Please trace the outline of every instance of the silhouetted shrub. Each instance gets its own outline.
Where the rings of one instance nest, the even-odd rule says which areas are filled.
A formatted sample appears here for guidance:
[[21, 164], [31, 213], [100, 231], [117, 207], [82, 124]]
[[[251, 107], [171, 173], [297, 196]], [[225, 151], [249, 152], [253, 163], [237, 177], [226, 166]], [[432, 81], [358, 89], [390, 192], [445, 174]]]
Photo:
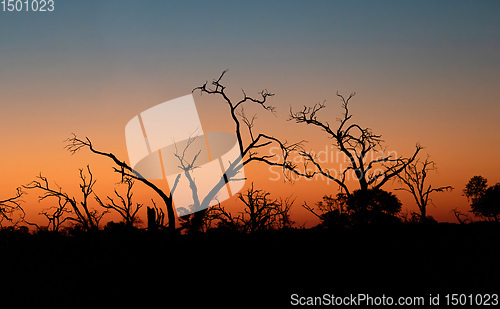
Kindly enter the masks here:
[[471, 178], [462, 193], [468, 198], [471, 203], [471, 211], [477, 216], [491, 220], [500, 221], [500, 183], [487, 187], [487, 179], [481, 176], [475, 176]]

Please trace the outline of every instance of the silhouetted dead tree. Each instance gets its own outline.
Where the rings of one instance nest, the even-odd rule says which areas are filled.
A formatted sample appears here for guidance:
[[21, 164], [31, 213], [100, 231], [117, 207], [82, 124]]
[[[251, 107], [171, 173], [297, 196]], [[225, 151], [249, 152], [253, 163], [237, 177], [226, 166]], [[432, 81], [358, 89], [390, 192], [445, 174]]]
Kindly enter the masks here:
[[213, 207], [207, 212], [206, 221], [206, 227], [209, 228], [214, 222], [217, 226], [235, 230], [239, 230], [246, 233], [251, 233], [264, 230], [290, 228], [293, 224], [290, 218], [290, 209], [294, 202], [290, 197], [283, 199], [271, 199], [269, 192], [263, 190], [255, 189], [253, 183], [245, 193], [238, 193], [238, 199], [245, 204], [244, 210], [236, 216], [228, 212], [219, 204]]
[[460, 211], [456, 208], [455, 208], [450, 211], [454, 214], [457, 220], [460, 224], [467, 224], [473, 222], [472, 218], [470, 217], [471, 216]]
[[[22, 202], [21, 198], [24, 193], [21, 188], [17, 188], [16, 195], [10, 198], [4, 200], [0, 200], [0, 228], [3, 228], [3, 221], [5, 220], [14, 225], [15, 225], [24, 218], [24, 211], [20, 204]], [[16, 211], [20, 211], [21, 215], [19, 220], [14, 221], [13, 216]]]
[[162, 190], [151, 182], [144, 178], [136, 171], [135, 171], [124, 161], [119, 160], [113, 153], [107, 153], [95, 149], [89, 138], [81, 139], [77, 138], [73, 133], [73, 137], [67, 139], [68, 143], [65, 148], [73, 154], [84, 148], [88, 148], [92, 153], [109, 158], [117, 165], [117, 167], [113, 167], [114, 171], [121, 174], [122, 179], [129, 178], [137, 180], [141, 182], [155, 191], [159, 195], [166, 205], [168, 221], [168, 229], [173, 233], [175, 233], [175, 215], [173, 207], [173, 202], [172, 195], [173, 195], [179, 179], [180, 175], [177, 178], [170, 191], [170, 195], [167, 194]]
[[290, 208], [293, 203], [283, 203], [284, 201], [273, 200], [269, 198], [270, 194], [271, 193], [261, 190], [254, 189], [253, 185], [243, 194], [239, 192], [238, 197], [245, 205], [244, 211], [240, 214], [239, 221], [242, 223], [244, 231], [252, 233], [261, 230], [267, 230], [275, 228], [281, 228], [289, 226], [289, 212]]
[[58, 232], [64, 222], [70, 219], [69, 215], [71, 212], [71, 210], [67, 208], [68, 201], [60, 196], [58, 196], [58, 206], [53, 206], [43, 210], [38, 214], [45, 216], [48, 221], [47, 227], [41, 228], [38, 224], [34, 223], [27, 223], [35, 226], [40, 230], [46, 230], [51, 231]]
[[237, 215], [236, 217], [231, 213], [226, 211], [226, 209], [219, 203], [206, 211], [203, 220], [203, 229], [207, 230], [214, 227], [215, 224], [219, 228], [235, 231], [241, 230], [240, 222]]
[[[59, 207], [56, 208], [55, 217], [57, 221], [51, 226], [54, 228], [59, 227], [61, 223], [60, 219], [66, 208], [69, 204], [72, 216], [68, 216], [67, 220], [73, 221], [87, 231], [97, 230], [99, 227], [99, 223], [103, 216], [107, 211], [101, 213], [95, 209], [91, 209], [88, 204], [89, 198], [93, 193], [93, 188], [96, 182], [94, 179], [89, 166], [87, 167], [88, 176], [86, 176], [83, 169], [79, 169], [79, 173], [81, 181], [80, 188], [82, 194], [82, 198], [80, 202], [76, 201], [75, 197], [70, 197], [67, 193], [63, 192], [61, 187], [56, 184], [56, 190], [50, 187], [48, 179], [40, 174], [36, 180], [22, 187], [29, 189], [39, 189], [44, 193], [38, 197], [40, 201], [50, 198], [57, 198]], [[54, 212], [46, 218], [54, 218]]]
[[[229, 112], [232, 120], [235, 126], [235, 134], [237, 138], [241, 155], [243, 159], [242, 166], [254, 161], [263, 162], [271, 166], [277, 166], [281, 167], [285, 170], [289, 170], [295, 168], [295, 166], [290, 159], [291, 154], [302, 150], [302, 145], [303, 141], [290, 144], [272, 136], [261, 133], [257, 134], [253, 132], [255, 116], [250, 120], [246, 117], [243, 109], [246, 104], [254, 104], [258, 105], [267, 111], [274, 112], [276, 107], [267, 104], [268, 98], [274, 96], [274, 94], [266, 90], [259, 91], [260, 99], [250, 97], [242, 90], [243, 96], [238, 100], [230, 99], [225, 91], [227, 87], [221, 84], [221, 80], [227, 71], [226, 69], [218, 78], [211, 83], [214, 87], [209, 87], [207, 82], [202, 86], [194, 88], [193, 92], [198, 90], [202, 93], [221, 96], [229, 108]], [[275, 145], [281, 150], [281, 160], [274, 161], [278, 156], [275, 154], [270, 155], [268, 151], [267, 154], [259, 153], [259, 150], [270, 145]], [[242, 123], [246, 126], [249, 133], [249, 139], [248, 141], [243, 138]]]
[[427, 218], [427, 208], [428, 204], [433, 202], [430, 198], [430, 194], [434, 192], [444, 192], [453, 190], [453, 186], [444, 186], [435, 188], [426, 184], [426, 179], [428, 175], [428, 172], [436, 170], [435, 162], [431, 160], [429, 156], [423, 161], [418, 159], [410, 164], [406, 165], [404, 171], [398, 175], [398, 179], [407, 186], [405, 187], [395, 189], [411, 193], [420, 211], [420, 220], [424, 222]]
[[[338, 127], [332, 127], [328, 122], [319, 120], [317, 114], [327, 106], [323, 103], [316, 104], [312, 107], [305, 106], [300, 112], [293, 112], [290, 108], [290, 119], [296, 122], [316, 126], [326, 133], [331, 138], [336, 149], [346, 156], [348, 163], [347, 167], [339, 172], [333, 172], [321, 165], [315, 153], [302, 151], [301, 155], [305, 158], [305, 172], [300, 172], [296, 170], [291, 170], [300, 176], [311, 178], [317, 175], [321, 175], [338, 184], [342, 192], [350, 196], [351, 192], [346, 183], [349, 172], [353, 172], [361, 191], [366, 192], [370, 189], [379, 189], [391, 179], [403, 171], [407, 165], [414, 161], [422, 147], [417, 143], [415, 152], [408, 158], [397, 156], [387, 155], [383, 152], [381, 135], [374, 134], [370, 128], [363, 128], [358, 124], [350, 122], [352, 115], [349, 110], [349, 103], [356, 93], [353, 93], [346, 98], [338, 93], [336, 94], [342, 101], [343, 115], [338, 120]], [[369, 154], [382, 153], [379, 157], [370, 158]], [[307, 169], [312, 164], [313, 170]]]
[[162, 209], [158, 207], [157, 206], [153, 199], [151, 199], [151, 201], [153, 205], [153, 207], [147, 207], [147, 218], [148, 222], [147, 223], [148, 229], [149, 231], [153, 231], [164, 227], [164, 213]]
[[[226, 92], [226, 87], [220, 82], [227, 71], [223, 71], [219, 78], [212, 81], [211, 86], [207, 82], [201, 86], [194, 88], [193, 92], [198, 90], [202, 93], [221, 96], [229, 108], [229, 114], [235, 125], [235, 133], [242, 158], [230, 163], [222, 177], [204, 197], [197, 196], [196, 187], [192, 187], [193, 194], [198, 200], [199, 207], [193, 207], [201, 210], [194, 213], [192, 222], [193, 230], [197, 230], [201, 227], [205, 209], [214, 199], [227, 182], [242, 180], [237, 178], [238, 173], [244, 165], [254, 161], [263, 162], [269, 165], [282, 167], [284, 172], [296, 167], [290, 159], [292, 153], [301, 150], [301, 143], [288, 144], [272, 136], [261, 133], [257, 134], [253, 133], [253, 120], [249, 120], [244, 114], [242, 110], [245, 104], [257, 104], [265, 110], [273, 112], [275, 108], [267, 104], [268, 98], [274, 95], [266, 90], [261, 91], [258, 99], [247, 96], [244, 90], [242, 99], [236, 100], [230, 99]], [[87, 148], [93, 153], [110, 158], [118, 166], [113, 169], [124, 177], [129, 177], [141, 181], [156, 192], [166, 204], [169, 231], [175, 232], [175, 215], [173, 207], [173, 196], [180, 174], [174, 184], [169, 195], [133, 170], [125, 161], [119, 160], [114, 154], [105, 152], [95, 149], [89, 138], [80, 139], [75, 135], [68, 140], [66, 148], [70, 153], [75, 153], [83, 148]], [[281, 151], [281, 159], [275, 154], [264, 153], [265, 147], [277, 146]], [[246, 126], [249, 132], [249, 140], [243, 139], [242, 126]], [[194, 167], [194, 160], [184, 167], [189, 171]], [[178, 157], [181, 161], [186, 158]]]
[[277, 229], [283, 229], [292, 228], [292, 227], [295, 223], [295, 222], [291, 220], [290, 211], [296, 199], [289, 196], [285, 198], [279, 198], [278, 206], [277, 207], [275, 213], [275, 221], [274, 228]]
[[192, 174], [193, 170], [197, 168], [195, 163], [201, 152], [200, 149], [192, 158], [186, 159], [186, 151], [195, 141], [197, 137], [189, 136], [187, 143], [185, 147], [182, 152], [179, 152], [179, 149], [177, 148], [177, 144], [174, 144], [175, 148], [174, 156], [178, 159], [179, 163], [179, 168], [183, 171], [184, 175], [188, 181], [190, 189], [192, 194], [193, 202], [192, 206], [194, 210], [199, 210], [207, 208], [201, 206], [200, 201], [198, 194], [198, 189], [194, 178]]
[[165, 225], [164, 221], [165, 215], [162, 209], [158, 207], [157, 206], [153, 199], [151, 199], [152, 205], [153, 203], [153, 208], [155, 212], [155, 223], [157, 227], [164, 227]]
[[127, 185], [127, 190], [125, 195], [120, 194], [115, 188], [114, 192], [119, 201], [120, 202], [115, 202], [115, 200], [109, 196], [107, 196], [107, 201], [103, 202], [96, 194], [95, 197], [96, 201], [105, 209], [112, 210], [118, 212], [121, 216], [126, 227], [132, 228], [138, 220], [137, 215], [138, 211], [142, 208], [143, 204], [138, 203], [134, 204], [132, 200], [133, 195], [132, 190], [134, 184], [134, 180], [126, 176], [121, 183]]
[[[230, 181], [238, 181], [237, 176], [242, 167], [252, 162], [262, 162], [271, 166], [277, 166], [282, 167], [285, 175], [287, 170], [295, 168], [295, 166], [290, 159], [291, 154], [302, 149], [302, 142], [290, 144], [275, 137], [261, 133], [257, 134], [253, 132], [255, 116], [250, 119], [245, 116], [243, 108], [248, 104], [252, 104], [257, 105], [267, 111], [274, 112], [275, 108], [267, 103], [268, 98], [273, 96], [274, 94], [266, 90], [259, 92], [260, 98], [249, 97], [242, 89], [242, 97], [238, 100], [231, 99], [226, 92], [226, 88], [221, 81], [227, 70], [225, 70], [218, 78], [212, 81], [211, 86], [206, 82], [201, 86], [194, 88], [192, 92], [199, 91], [202, 95], [203, 93], [220, 96], [229, 109], [229, 114], [235, 126], [235, 133], [238, 143], [241, 156], [241, 159], [230, 162], [230, 166], [226, 169], [225, 173], [213, 187], [207, 195], [203, 197], [199, 197], [195, 185], [191, 187], [195, 206], [199, 205], [202, 210], [194, 213], [191, 222], [193, 226], [193, 230], [197, 230], [201, 228], [206, 209], [210, 202], [214, 200], [218, 192]], [[264, 148], [274, 146], [281, 150], [279, 159], [276, 154], [270, 155], [269, 152], [265, 153]], [[185, 171], [194, 168], [194, 161], [182, 167]], [[244, 138], [243, 128], [246, 126], [248, 133], [248, 138]], [[182, 162], [185, 159], [178, 155], [178, 159]], [[185, 173], [189, 180], [189, 173]], [[190, 186], [195, 183], [190, 181]]]

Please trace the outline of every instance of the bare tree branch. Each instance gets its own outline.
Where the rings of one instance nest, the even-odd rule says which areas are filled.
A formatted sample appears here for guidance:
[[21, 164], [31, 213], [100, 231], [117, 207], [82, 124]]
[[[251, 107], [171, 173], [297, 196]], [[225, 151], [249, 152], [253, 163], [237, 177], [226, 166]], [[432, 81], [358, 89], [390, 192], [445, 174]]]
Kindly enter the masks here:
[[420, 211], [421, 221], [425, 220], [427, 217], [427, 212], [426, 212], [428, 204], [433, 202], [430, 198], [430, 194], [434, 192], [441, 192], [454, 190], [452, 186], [445, 186], [434, 188], [430, 185], [426, 185], [426, 180], [428, 172], [436, 170], [435, 162], [431, 160], [428, 155], [425, 160], [421, 161], [418, 159], [404, 167], [404, 172], [398, 174], [398, 178], [401, 183], [405, 184], [406, 187], [397, 188], [396, 190], [402, 190], [411, 193], [415, 200]]
[[155, 191], [162, 199], [165, 203], [167, 211], [169, 229], [173, 234], [175, 231], [175, 212], [174, 214], [172, 195], [173, 195], [179, 180], [180, 174], [176, 179], [170, 191], [170, 195], [168, 195], [151, 182], [144, 178], [136, 171], [131, 168], [125, 161], [121, 161], [112, 153], [103, 152], [95, 149], [89, 138], [85, 137], [85, 139], [79, 139], [74, 133], [72, 137], [66, 140], [68, 143], [65, 147], [69, 152], [73, 154], [84, 148], [88, 148], [91, 152], [111, 159], [118, 167], [114, 167], [113, 170], [122, 175], [122, 181], [127, 177], [140, 181]]
[[[247, 164], [252, 161], [260, 161], [266, 163], [272, 163], [266, 155], [258, 155], [257, 148], [268, 146], [276, 142], [281, 150], [284, 159], [289, 156], [290, 152], [297, 150], [300, 143], [290, 145], [280, 142], [277, 138], [262, 134], [258, 134], [256, 138], [253, 129], [256, 116], [253, 116], [251, 120], [246, 117], [244, 113], [244, 105], [248, 103], [256, 104], [262, 107], [263, 109], [275, 113], [275, 107], [267, 104], [268, 98], [275, 95], [266, 89], [259, 92], [260, 97], [259, 99], [248, 96], [242, 89], [243, 97], [239, 101], [231, 100], [225, 91], [226, 87], [220, 82], [227, 71], [226, 69], [218, 78], [212, 81], [212, 87], [208, 86], [208, 82], [201, 86], [194, 88], [193, 92], [198, 90], [202, 94], [204, 93], [218, 95], [222, 97], [229, 108], [230, 115], [235, 125], [235, 133], [240, 148], [240, 152], [243, 158], [248, 155], [252, 155], [249, 159], [244, 159], [243, 165]], [[250, 142], [244, 143], [241, 130], [242, 123], [247, 126], [250, 136]], [[288, 169], [292, 166], [286, 162], [282, 163], [275, 162], [271, 165], [278, 165]]]
[[[2, 221], [6, 220], [12, 224], [16, 225], [19, 221], [24, 219], [25, 214], [23, 209], [21, 206], [22, 201], [21, 198], [25, 193], [20, 186], [16, 190], [16, 194], [12, 197], [4, 200], [0, 200], [0, 227], [3, 227]], [[20, 211], [21, 215], [20, 219], [16, 222], [13, 221], [13, 215], [16, 211]]]
[[[87, 170], [88, 176], [84, 173], [83, 169], [79, 169], [79, 173], [81, 181], [79, 186], [82, 193], [82, 200], [78, 203], [74, 197], [70, 197], [67, 193], [63, 192], [61, 187], [56, 185], [56, 190], [50, 187], [48, 179], [40, 174], [37, 179], [28, 184], [23, 186], [25, 189], [37, 189], [43, 192], [39, 197], [39, 201], [40, 201], [50, 198], [57, 198], [59, 206], [54, 213], [50, 214], [46, 211], [46, 216], [49, 220], [49, 227], [52, 223], [52, 229], [56, 229], [63, 223], [59, 220], [66, 211], [66, 206], [70, 205], [73, 216], [70, 216], [63, 220], [70, 220], [79, 224], [86, 230], [97, 230], [99, 226], [99, 223], [103, 216], [107, 211], [101, 212], [101, 213], [94, 209], [91, 209], [88, 204], [88, 198], [93, 192], [93, 187], [96, 182], [93, 178], [93, 175], [88, 165]], [[57, 220], [53, 222], [50, 220]]]
[[[312, 125], [318, 127], [328, 135], [333, 141], [333, 145], [348, 158], [349, 165], [338, 173], [331, 174], [329, 170], [323, 167], [312, 153], [303, 151], [299, 154], [306, 160], [305, 167], [309, 162], [316, 170], [303, 173], [298, 173], [298, 175], [310, 178], [319, 174], [337, 183], [343, 192], [349, 195], [352, 194], [346, 184], [346, 180], [348, 172], [353, 172], [360, 186], [361, 190], [365, 191], [371, 188], [378, 189], [384, 185], [388, 181], [403, 171], [406, 166], [414, 161], [422, 147], [417, 144], [414, 154], [410, 158], [385, 156], [370, 159], [368, 154], [382, 152], [381, 144], [383, 141], [380, 135], [374, 134], [370, 128], [363, 128], [359, 125], [355, 123], [349, 124], [352, 117], [349, 111], [349, 103], [356, 93], [352, 93], [346, 98], [337, 92], [337, 96], [341, 99], [342, 110], [343, 108], [342, 117], [337, 119], [338, 125], [335, 129], [327, 122], [318, 119], [318, 113], [326, 107], [325, 103], [318, 103], [311, 107], [304, 106], [301, 111], [295, 112], [290, 108], [290, 120], [308, 125]], [[375, 166], [377, 166], [377, 172], [374, 172]]]
[[238, 193], [238, 199], [246, 205], [241, 213], [234, 215], [228, 212], [219, 204], [213, 207], [206, 212], [205, 221], [205, 226], [210, 227], [214, 222], [219, 227], [223, 227], [241, 231], [247, 233], [253, 233], [259, 231], [273, 229], [280, 229], [289, 228], [293, 223], [290, 219], [290, 210], [295, 200], [289, 197], [284, 199], [270, 199], [270, 192], [254, 188], [253, 182], [251, 187], [243, 193]]
[[[196, 220], [190, 220], [195, 229], [201, 227], [206, 210], [208, 204], [214, 200], [217, 194], [227, 182], [240, 180], [237, 176], [242, 167], [252, 162], [262, 162], [272, 166], [279, 166], [283, 168], [284, 175], [296, 166], [290, 160], [291, 155], [301, 149], [301, 142], [289, 145], [275, 137], [261, 133], [257, 134], [254, 131], [256, 115], [251, 118], [247, 118], [244, 112], [244, 107], [248, 104], [258, 105], [266, 111], [275, 112], [275, 108], [267, 104], [268, 98], [275, 95], [266, 89], [259, 92], [259, 98], [250, 97], [242, 90], [243, 97], [238, 100], [234, 100], [229, 97], [226, 92], [226, 88], [221, 81], [227, 71], [226, 69], [217, 79], [214, 79], [210, 86], [207, 81], [201, 86], [194, 88], [192, 92], [200, 91], [200, 94], [207, 93], [207, 94], [220, 96], [229, 108], [229, 112], [232, 120], [235, 126], [235, 133], [238, 143], [241, 157], [233, 162], [228, 162], [230, 166], [226, 169], [225, 173], [205, 197], [198, 197], [199, 201], [196, 201], [197, 194], [195, 185], [190, 182], [195, 208], [199, 205], [202, 210], [197, 216]], [[281, 152], [281, 157], [276, 154], [264, 153], [265, 150], [275, 145]], [[242, 125], [248, 129], [249, 135], [249, 141], [244, 141], [242, 130]], [[181, 164], [181, 168], [185, 170], [190, 168], [190, 166]], [[178, 159], [182, 162], [182, 155], [177, 155]], [[189, 175], [185, 173], [189, 180]]]
[[139, 203], [133, 204], [132, 199], [133, 195], [132, 190], [134, 183], [133, 179], [127, 176], [122, 183], [123, 184], [127, 185], [127, 189], [125, 195], [121, 194], [115, 189], [114, 192], [116, 196], [120, 201], [118, 204], [115, 200], [109, 196], [107, 196], [107, 202], [103, 202], [96, 194], [94, 197], [95, 199], [101, 207], [118, 212], [123, 219], [123, 221], [127, 227], [131, 228], [138, 221], [136, 216], [138, 212], [144, 205]]

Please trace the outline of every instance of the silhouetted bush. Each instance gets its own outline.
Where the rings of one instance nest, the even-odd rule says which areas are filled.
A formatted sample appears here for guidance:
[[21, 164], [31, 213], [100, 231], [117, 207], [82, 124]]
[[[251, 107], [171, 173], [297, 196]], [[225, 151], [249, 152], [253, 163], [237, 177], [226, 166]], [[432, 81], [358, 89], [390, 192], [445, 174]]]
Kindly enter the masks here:
[[334, 199], [332, 196], [324, 196], [322, 201], [316, 204], [321, 214], [315, 213], [317, 212], [306, 204], [302, 205], [321, 219], [320, 227], [333, 228], [347, 227], [362, 224], [390, 224], [401, 223], [401, 219], [396, 216], [400, 213], [402, 204], [394, 194], [380, 189], [369, 189], [365, 191], [356, 190], [350, 195], [343, 193], [338, 193]]
[[474, 176], [469, 181], [462, 193], [468, 198], [471, 203], [471, 210], [476, 216], [485, 218], [489, 220], [500, 221], [500, 183], [487, 187], [487, 179], [481, 176]]

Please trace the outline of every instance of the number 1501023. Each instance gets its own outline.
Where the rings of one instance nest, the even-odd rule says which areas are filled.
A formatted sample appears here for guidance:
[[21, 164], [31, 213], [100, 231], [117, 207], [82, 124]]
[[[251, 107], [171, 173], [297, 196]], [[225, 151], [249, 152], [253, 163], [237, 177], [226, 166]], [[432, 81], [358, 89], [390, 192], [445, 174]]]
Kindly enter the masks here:
[[0, 9], [4, 12], [24, 12], [22, 11], [29, 12], [29, 11], [36, 12], [51, 12], [55, 10], [55, 4], [54, 0], [2, 0], [0, 3], [1, 4]]

